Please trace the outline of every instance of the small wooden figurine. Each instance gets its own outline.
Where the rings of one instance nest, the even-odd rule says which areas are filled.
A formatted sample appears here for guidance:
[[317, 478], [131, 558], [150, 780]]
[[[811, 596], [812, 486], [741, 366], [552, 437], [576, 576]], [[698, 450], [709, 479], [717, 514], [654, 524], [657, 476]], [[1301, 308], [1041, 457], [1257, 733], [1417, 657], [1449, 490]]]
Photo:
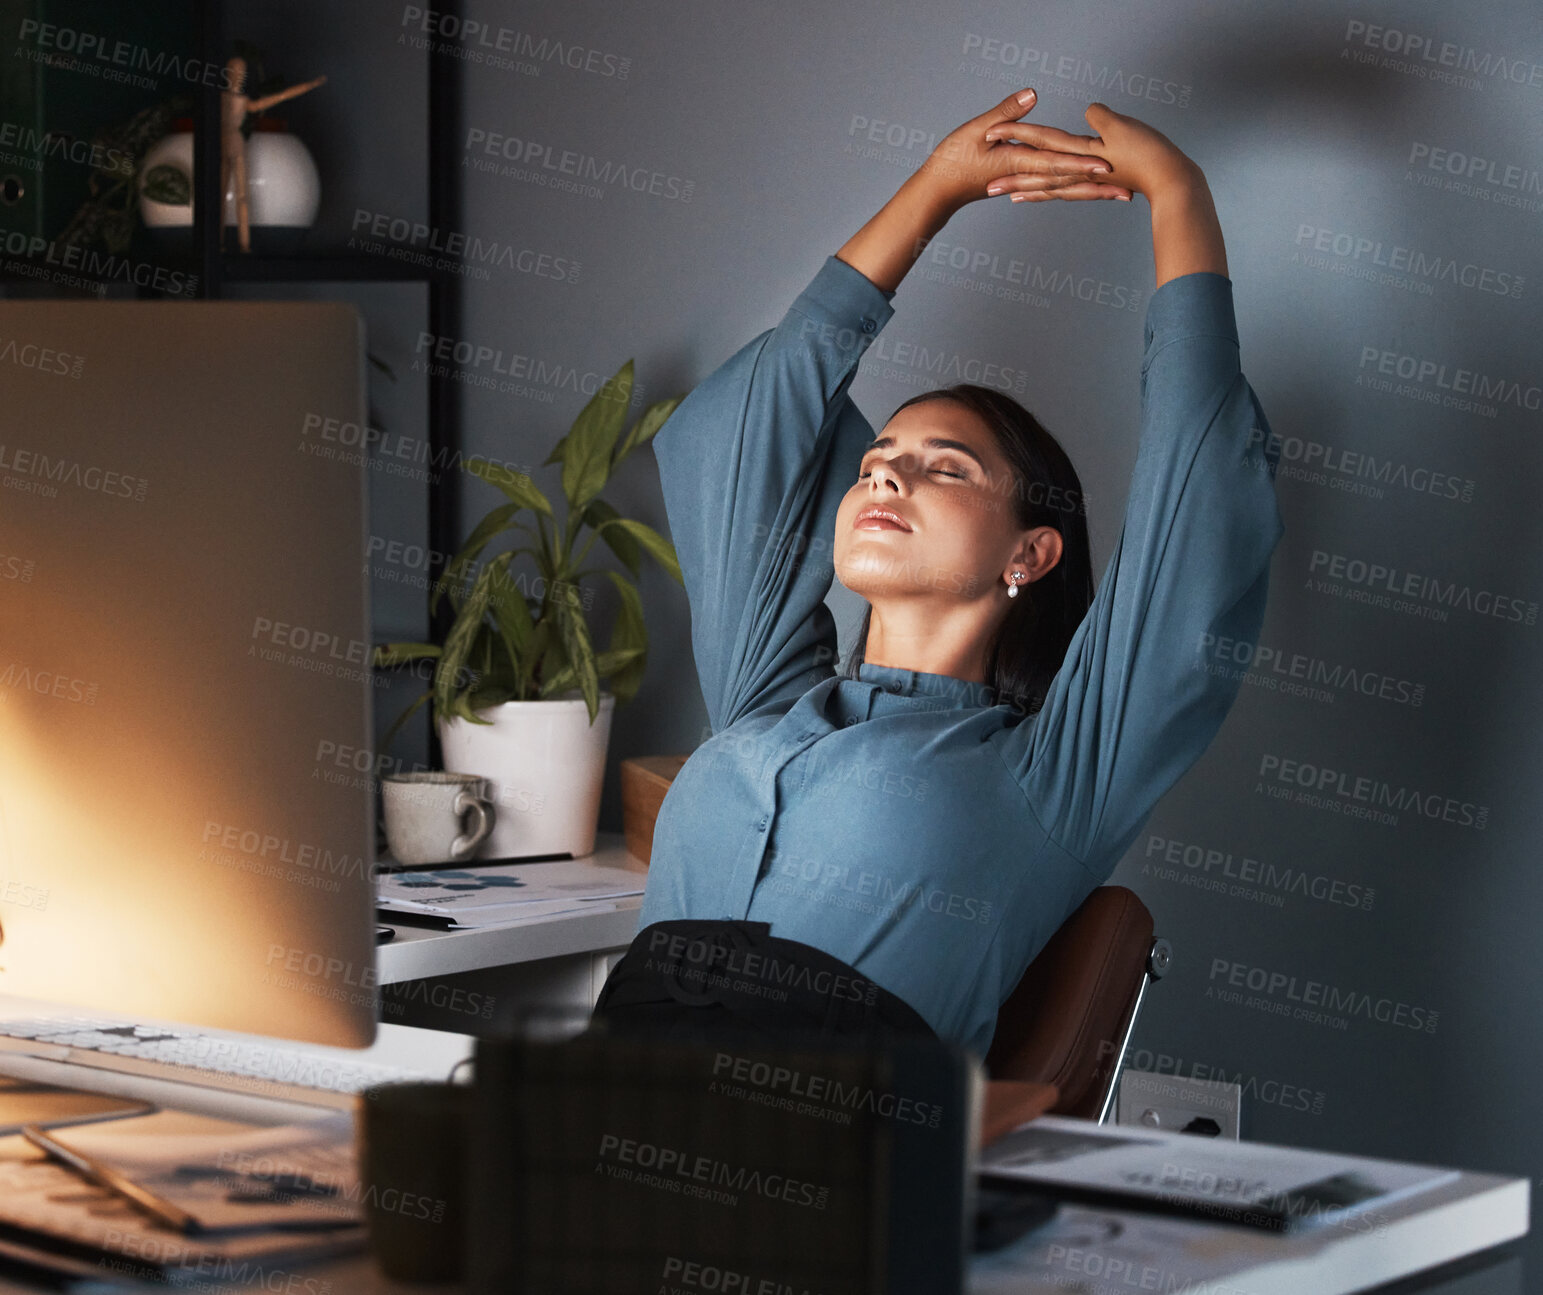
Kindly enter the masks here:
[[[245, 139], [240, 129], [249, 114], [259, 112], [320, 86], [327, 78], [323, 76], [256, 99], [251, 99], [243, 93], [247, 69], [245, 59], [234, 55], [227, 63], [226, 89], [222, 91], [221, 132], [221, 164], [220, 185], [221, 203], [233, 176], [234, 182], [239, 248], [244, 254], [250, 251], [249, 215]], [[224, 246], [223, 209], [220, 214], [220, 246]]]

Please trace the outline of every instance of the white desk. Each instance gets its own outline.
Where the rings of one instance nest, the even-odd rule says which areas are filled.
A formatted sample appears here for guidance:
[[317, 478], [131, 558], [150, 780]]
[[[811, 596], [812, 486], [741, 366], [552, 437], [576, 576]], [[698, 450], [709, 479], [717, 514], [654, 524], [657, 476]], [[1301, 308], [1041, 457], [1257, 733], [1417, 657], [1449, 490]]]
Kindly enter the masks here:
[[[570, 912], [499, 927], [446, 931], [394, 921], [386, 914], [377, 919], [397, 931], [393, 939], [377, 947], [377, 975], [383, 991], [381, 1020], [391, 1023], [474, 1034], [488, 1022], [481, 1008], [490, 1001], [499, 1016], [524, 1004], [586, 1011], [592, 1006], [607, 976], [636, 933], [642, 895], [605, 902], [616, 907], [592, 912]], [[638, 860], [629, 855], [621, 833], [597, 833], [595, 852], [576, 863], [635, 870], [641, 887], [647, 877]], [[475, 994], [475, 1008], [466, 1007]]]
[[[1113, 1209], [1098, 1205], [1064, 1204], [1057, 1218], [1041, 1231], [996, 1254], [977, 1257], [971, 1268], [970, 1295], [1046, 1295], [1054, 1290], [1204, 1292], [1208, 1295], [1349, 1295], [1430, 1270], [1526, 1235], [1529, 1227], [1530, 1183], [1526, 1178], [1463, 1172], [1447, 1183], [1306, 1230], [1283, 1234], [1242, 1226], [1217, 1225], [1206, 1218]], [[1173, 1148], [1157, 1151], [1177, 1167], [1187, 1163], [1184, 1150], [1194, 1135], [1143, 1129], [1139, 1133]], [[1074, 1133], [1097, 1127], [1090, 1122], [1048, 1116], [1049, 1127]], [[1462, 1289], [1496, 1295], [1503, 1289], [1487, 1285]], [[1346, 1168], [1363, 1161], [1346, 1158]], [[1118, 1157], [1117, 1149], [1099, 1153]]]
[[383, 984], [567, 957], [595, 957], [626, 949], [636, 931], [641, 897], [625, 897], [608, 902], [617, 905], [612, 911], [565, 913], [538, 918], [518, 925], [448, 931], [394, 924], [386, 914], [379, 917], [380, 924], [393, 925], [397, 936], [377, 948], [378, 980]]

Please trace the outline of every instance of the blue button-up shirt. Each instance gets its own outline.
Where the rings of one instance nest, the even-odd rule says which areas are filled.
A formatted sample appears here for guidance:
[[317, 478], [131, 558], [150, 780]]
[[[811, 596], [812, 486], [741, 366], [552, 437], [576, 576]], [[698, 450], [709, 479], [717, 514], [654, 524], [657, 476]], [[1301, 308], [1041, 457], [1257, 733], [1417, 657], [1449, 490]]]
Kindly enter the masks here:
[[1283, 530], [1274, 491], [1274, 438], [1240, 366], [1230, 279], [1204, 271], [1169, 280], [1152, 294], [1146, 314], [1139, 447], [1120, 541], [1038, 713], [993, 702], [984, 685], [911, 669], [863, 664], [856, 680], [837, 677], [837, 637], [828, 594], [836, 511], [875, 432], [847, 395], [861, 356], [892, 315], [891, 294], [831, 256], [776, 328], [753, 340], [694, 389], [654, 439], [664, 500], [691, 607], [693, 649], [712, 732], [678, 772], [657, 819], [640, 925], [683, 917], [770, 921], [771, 933], [824, 949], [910, 1003], [942, 1037], [986, 1055], [999, 1007], [1056, 929], [1112, 871], [1162, 796], [1201, 755], [1225, 719], [1240, 685], [1238, 672], [1217, 668], [1216, 640], [1256, 641], [1265, 606], [1270, 556]]

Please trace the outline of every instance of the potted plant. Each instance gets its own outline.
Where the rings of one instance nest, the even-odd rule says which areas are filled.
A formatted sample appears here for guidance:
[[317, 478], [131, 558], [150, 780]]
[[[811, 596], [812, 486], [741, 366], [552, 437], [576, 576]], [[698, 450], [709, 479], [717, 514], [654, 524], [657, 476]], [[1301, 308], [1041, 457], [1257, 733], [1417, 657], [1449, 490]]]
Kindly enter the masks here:
[[[497, 824], [478, 857], [516, 857], [568, 853], [577, 858], [593, 852], [612, 709], [634, 696], [646, 668], [647, 636], [636, 584], [645, 554], [682, 582], [674, 547], [649, 525], [623, 517], [599, 495], [620, 463], [655, 436], [682, 397], [652, 403], [622, 435], [634, 382], [631, 359], [590, 400], [544, 462], [560, 465], [566, 515], [559, 524], [550, 501], [529, 476], [478, 458], [463, 467], [506, 497], [480, 521], [433, 585], [431, 612], [447, 597], [455, 613], [442, 643], [387, 643], [376, 649], [374, 664], [383, 668], [434, 658], [432, 684], [396, 721], [381, 748], [418, 707], [431, 700], [446, 769], [485, 776], [493, 786]], [[607, 576], [620, 598], [607, 650], [596, 652], [589, 632], [586, 576]], [[585, 565], [597, 540], [602, 540], [628, 572]], [[486, 556], [499, 540], [522, 536], [530, 541]], [[514, 570], [521, 555], [532, 559], [534, 579]]]

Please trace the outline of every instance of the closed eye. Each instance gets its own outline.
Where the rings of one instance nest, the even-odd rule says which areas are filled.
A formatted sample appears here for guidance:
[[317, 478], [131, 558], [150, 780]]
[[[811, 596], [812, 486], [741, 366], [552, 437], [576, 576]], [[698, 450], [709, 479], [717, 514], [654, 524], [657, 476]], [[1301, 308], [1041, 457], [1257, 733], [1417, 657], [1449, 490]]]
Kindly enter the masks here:
[[[967, 479], [967, 474], [940, 468], [929, 469], [929, 474], [941, 475], [958, 479]], [[871, 475], [871, 470], [863, 470], [858, 475], [858, 480], [863, 480], [867, 478]]]

